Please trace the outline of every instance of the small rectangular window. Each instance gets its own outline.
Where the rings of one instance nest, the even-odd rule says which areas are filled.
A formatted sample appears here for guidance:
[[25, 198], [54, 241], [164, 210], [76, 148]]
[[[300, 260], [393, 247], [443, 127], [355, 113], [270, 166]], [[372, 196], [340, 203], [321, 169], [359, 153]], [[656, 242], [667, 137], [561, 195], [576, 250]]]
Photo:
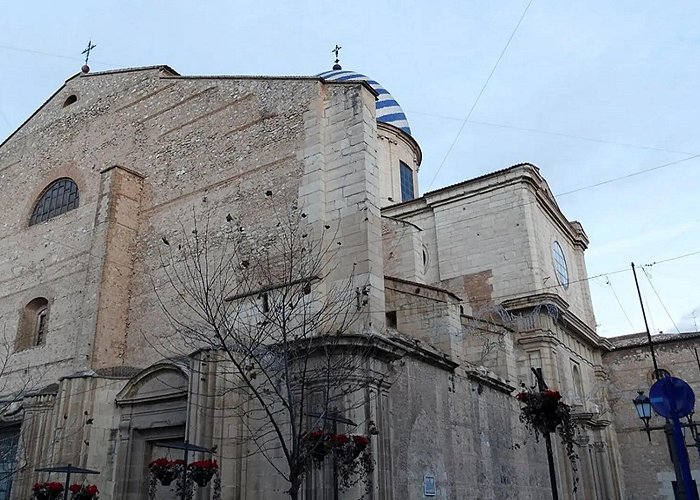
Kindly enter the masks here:
[[400, 175], [401, 191], [402, 201], [408, 201], [414, 199], [415, 195], [414, 190], [413, 171], [408, 165], [401, 161], [400, 164]]

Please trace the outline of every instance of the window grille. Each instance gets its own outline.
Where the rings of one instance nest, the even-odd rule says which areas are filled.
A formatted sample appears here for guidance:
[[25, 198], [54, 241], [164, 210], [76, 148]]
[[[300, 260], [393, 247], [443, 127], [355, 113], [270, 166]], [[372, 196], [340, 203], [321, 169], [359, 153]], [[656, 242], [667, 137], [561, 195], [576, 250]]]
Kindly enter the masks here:
[[47, 187], [36, 203], [29, 222], [30, 226], [50, 219], [78, 207], [79, 203], [79, 195], [78, 188], [75, 182], [68, 178], [63, 178], [55, 181]]

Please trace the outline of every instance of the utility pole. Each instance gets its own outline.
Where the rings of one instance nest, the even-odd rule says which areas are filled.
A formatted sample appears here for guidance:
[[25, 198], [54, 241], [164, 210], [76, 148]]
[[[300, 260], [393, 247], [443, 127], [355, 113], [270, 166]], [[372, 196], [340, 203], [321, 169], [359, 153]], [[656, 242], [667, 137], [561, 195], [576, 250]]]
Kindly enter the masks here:
[[648, 324], [641, 293], [636, 272], [635, 264], [632, 261], [631, 265], [635, 282], [636, 288], [638, 295], [641, 309], [644, 321], [647, 338], [650, 351], [652, 358], [654, 369], [654, 379], [657, 380], [659, 379], [659, 370], [655, 353], [655, 349], [652, 340]]

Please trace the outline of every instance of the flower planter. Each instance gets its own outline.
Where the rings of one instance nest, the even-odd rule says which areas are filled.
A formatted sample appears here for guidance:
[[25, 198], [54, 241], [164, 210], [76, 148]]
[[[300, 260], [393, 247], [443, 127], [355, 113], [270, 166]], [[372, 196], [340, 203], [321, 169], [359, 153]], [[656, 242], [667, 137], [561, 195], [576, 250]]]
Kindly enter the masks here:
[[206, 486], [218, 469], [218, 465], [216, 460], [204, 460], [195, 462], [188, 465], [188, 470], [190, 478], [200, 487]]
[[176, 479], [178, 475], [178, 470], [174, 469], [168, 470], [161, 470], [153, 474], [163, 486], [169, 486], [172, 482], [172, 481]]
[[96, 485], [88, 484], [77, 484], [73, 484], [69, 487], [69, 491], [72, 493], [71, 500], [94, 500], [98, 498], [99, 491]]
[[215, 470], [211, 469], [193, 469], [191, 472], [191, 478], [199, 487], [203, 487], [207, 485], [213, 476]]
[[62, 483], [54, 482], [49, 482], [45, 483], [36, 483], [33, 487], [33, 494], [35, 499], [40, 500], [55, 500], [61, 497], [63, 493], [64, 488]]
[[50, 492], [34, 493], [34, 497], [38, 500], [57, 500], [62, 494], [63, 493], [59, 491], [57, 492]]
[[149, 471], [162, 485], [167, 486], [171, 484], [179, 475], [185, 463], [181, 460], [171, 460], [164, 458], [158, 458], [149, 463]]
[[325, 448], [322, 444], [320, 444], [310, 451], [310, 452], [312, 459], [318, 462], [322, 462], [325, 458], [327, 454], [327, 452]]

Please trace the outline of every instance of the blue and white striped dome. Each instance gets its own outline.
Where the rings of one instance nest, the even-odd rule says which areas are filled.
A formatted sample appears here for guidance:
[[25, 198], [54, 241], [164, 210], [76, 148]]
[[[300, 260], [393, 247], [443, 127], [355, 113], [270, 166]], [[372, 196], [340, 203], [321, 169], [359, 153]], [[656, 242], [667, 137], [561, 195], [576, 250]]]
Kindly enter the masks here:
[[378, 96], [376, 103], [376, 115], [377, 121], [390, 124], [402, 130], [410, 135], [411, 131], [406, 116], [397, 101], [392, 97], [390, 93], [377, 82], [362, 74], [346, 70], [331, 70], [316, 75], [324, 80], [335, 81], [365, 81], [377, 92]]

